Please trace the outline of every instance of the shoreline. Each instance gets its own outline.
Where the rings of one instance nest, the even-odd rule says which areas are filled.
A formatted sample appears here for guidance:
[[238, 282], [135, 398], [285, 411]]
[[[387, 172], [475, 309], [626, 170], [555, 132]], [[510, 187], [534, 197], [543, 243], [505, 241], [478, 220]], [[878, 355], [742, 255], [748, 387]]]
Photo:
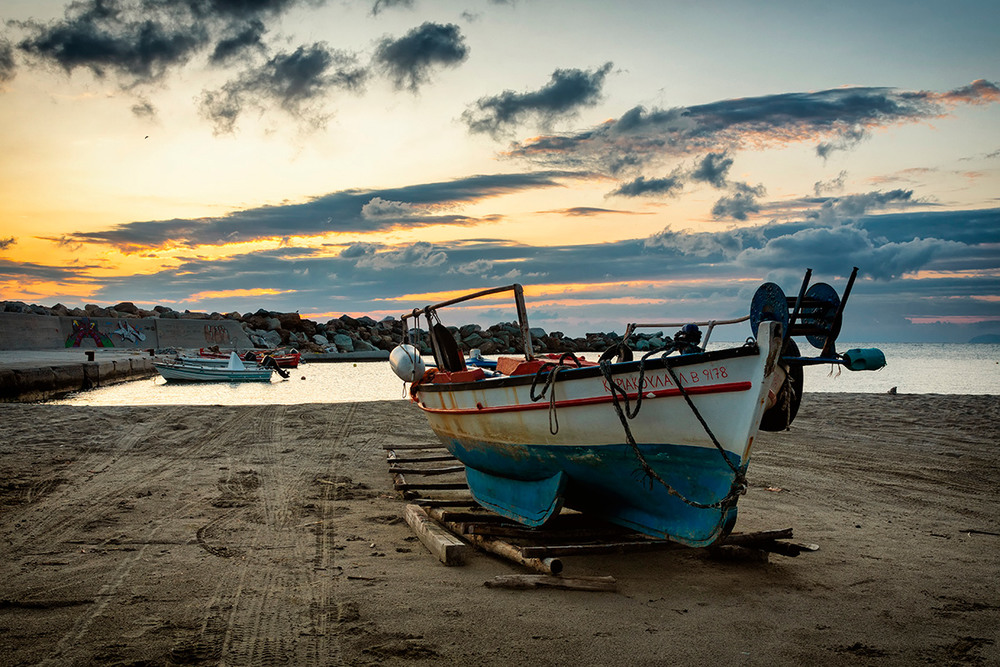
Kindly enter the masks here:
[[417, 408], [405, 401], [289, 405], [104, 407], [27, 404], [0, 404], [8, 434], [0, 444], [4, 486], [0, 488], [0, 533], [7, 557], [0, 564], [0, 627], [11, 665], [52, 661], [80, 664], [119, 663], [266, 662], [281, 655], [294, 664], [511, 664], [652, 664], [725, 661], [743, 665], [989, 663], [1000, 662], [1000, 611], [995, 591], [1000, 523], [993, 499], [998, 472], [994, 426], [1000, 419], [1000, 400], [993, 396], [848, 394], [808, 395], [790, 432], [759, 433], [748, 474], [751, 489], [741, 500], [737, 532], [793, 527], [796, 540], [819, 544], [820, 550], [793, 558], [772, 556], [769, 563], [713, 560], [695, 549], [564, 558], [564, 576], [614, 576], [617, 593], [489, 590], [483, 584], [497, 576], [525, 572], [511, 563], [476, 551], [462, 567], [444, 567], [414, 536], [402, 518], [405, 502], [394, 492], [382, 446], [436, 441]]

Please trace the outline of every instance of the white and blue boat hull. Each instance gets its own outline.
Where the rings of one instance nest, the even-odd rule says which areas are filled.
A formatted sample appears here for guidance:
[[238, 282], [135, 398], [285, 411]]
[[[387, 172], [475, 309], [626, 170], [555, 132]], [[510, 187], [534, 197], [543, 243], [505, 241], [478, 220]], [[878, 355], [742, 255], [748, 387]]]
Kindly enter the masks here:
[[[781, 343], [779, 324], [763, 321], [756, 344], [719, 351], [646, 360], [640, 412], [627, 422], [633, 441], [629, 442], [604, 372], [598, 367], [561, 369], [549, 388], [555, 399], [531, 400], [533, 376], [506, 376], [467, 382], [419, 383], [413, 394], [442, 443], [466, 466], [469, 486], [478, 503], [528, 526], [541, 526], [564, 506], [597, 515], [640, 532], [694, 546], [709, 545], [732, 529], [737, 514], [735, 486], [742, 480], [760, 421], [784, 378], [775, 362]], [[628, 392], [633, 410], [639, 389], [640, 361], [613, 364], [610, 370], [613, 381]], [[662, 481], [655, 480], [642, 468], [642, 459]]]

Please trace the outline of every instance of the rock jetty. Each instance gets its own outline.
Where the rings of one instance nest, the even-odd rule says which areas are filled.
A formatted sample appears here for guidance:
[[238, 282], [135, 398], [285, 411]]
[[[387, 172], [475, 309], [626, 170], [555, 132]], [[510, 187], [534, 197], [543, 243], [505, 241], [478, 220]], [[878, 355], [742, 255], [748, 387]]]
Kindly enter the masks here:
[[[403, 340], [403, 322], [391, 316], [378, 321], [366, 316], [356, 318], [345, 315], [321, 323], [302, 317], [297, 313], [284, 313], [260, 309], [255, 312], [239, 313], [177, 311], [165, 306], [157, 306], [150, 310], [140, 308], [131, 302], [123, 302], [110, 306], [87, 305], [82, 308], [69, 308], [61, 304], [48, 307], [15, 301], [2, 301], [0, 305], [0, 312], [69, 317], [112, 318], [122, 319], [139, 318], [198, 320], [233, 320], [239, 322], [252, 343], [258, 348], [269, 349], [285, 346], [293, 346], [306, 353], [359, 353], [391, 350]], [[500, 323], [484, 328], [477, 324], [448, 327], [463, 352], [478, 348], [484, 354], [516, 354], [522, 349], [520, 330], [517, 323]], [[622, 336], [615, 332], [588, 333], [582, 337], [569, 337], [558, 331], [549, 332], [533, 327], [530, 331], [534, 350], [539, 353], [602, 352], [622, 341]], [[662, 331], [649, 334], [634, 334], [630, 340], [630, 347], [638, 351], [663, 349], [667, 342]], [[427, 355], [431, 351], [426, 331], [410, 329], [410, 339]]]

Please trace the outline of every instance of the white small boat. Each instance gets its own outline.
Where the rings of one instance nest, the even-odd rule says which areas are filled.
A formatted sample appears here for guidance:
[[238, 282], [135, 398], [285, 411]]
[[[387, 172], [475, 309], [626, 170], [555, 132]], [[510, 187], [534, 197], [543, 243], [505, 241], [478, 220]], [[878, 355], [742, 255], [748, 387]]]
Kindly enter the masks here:
[[154, 362], [154, 366], [163, 378], [168, 381], [209, 382], [245, 382], [249, 381], [268, 382], [272, 379], [273, 369], [263, 367], [257, 364], [248, 367], [234, 351], [225, 365], [209, 362], [197, 362], [190, 359], [178, 359], [173, 361], [161, 362]]

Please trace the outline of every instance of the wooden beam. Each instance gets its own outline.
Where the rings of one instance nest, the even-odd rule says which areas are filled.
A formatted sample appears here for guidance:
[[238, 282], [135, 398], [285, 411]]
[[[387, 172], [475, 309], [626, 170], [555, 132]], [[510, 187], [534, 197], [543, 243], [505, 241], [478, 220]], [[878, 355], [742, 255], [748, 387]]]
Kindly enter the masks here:
[[484, 586], [492, 588], [530, 589], [544, 587], [571, 590], [610, 592], [616, 591], [616, 580], [610, 576], [557, 577], [544, 575], [521, 575], [501, 575], [485, 582]]
[[464, 482], [443, 482], [439, 483], [394, 483], [395, 490], [402, 491], [427, 490], [468, 490], [468, 485]]
[[465, 563], [468, 546], [460, 539], [432, 521], [423, 508], [414, 504], [409, 504], [405, 506], [404, 517], [411, 528], [424, 545], [446, 565], [460, 565]]
[[413, 499], [413, 503], [423, 507], [433, 508], [446, 507], [469, 507], [477, 505], [471, 496], [465, 499], [420, 498]]
[[472, 544], [484, 550], [507, 559], [513, 562], [548, 575], [557, 575], [563, 570], [563, 564], [559, 559], [550, 557], [546, 558], [528, 558], [523, 555], [520, 548], [510, 543], [473, 534], [465, 536]]
[[383, 449], [388, 450], [410, 450], [433, 449], [445, 449], [443, 445], [439, 442], [435, 443], [422, 444], [418, 443], [396, 444], [388, 444], [390, 443], [383, 444]]
[[442, 467], [444, 468], [430, 468], [410, 467], [390, 465], [389, 469], [391, 473], [425, 475], [439, 475], [457, 473], [465, 472], [465, 465]]
[[391, 450], [388, 454], [389, 460], [394, 463], [404, 463], [408, 464], [426, 462], [439, 462], [456, 461], [455, 457], [449, 454], [425, 456], [395, 456]]
[[749, 533], [735, 533], [731, 534], [719, 542], [719, 544], [746, 545], [751, 546], [756, 543], [779, 539], [789, 539], [793, 537], [793, 528], [787, 528], [785, 529], [760, 531]]
[[559, 556], [618, 553], [633, 551], [644, 551], [668, 549], [679, 547], [679, 544], [664, 540], [639, 540], [623, 542], [610, 542], [590, 544], [535, 546], [527, 546], [521, 547], [522, 554], [526, 557], [542, 558], [550, 556]]

